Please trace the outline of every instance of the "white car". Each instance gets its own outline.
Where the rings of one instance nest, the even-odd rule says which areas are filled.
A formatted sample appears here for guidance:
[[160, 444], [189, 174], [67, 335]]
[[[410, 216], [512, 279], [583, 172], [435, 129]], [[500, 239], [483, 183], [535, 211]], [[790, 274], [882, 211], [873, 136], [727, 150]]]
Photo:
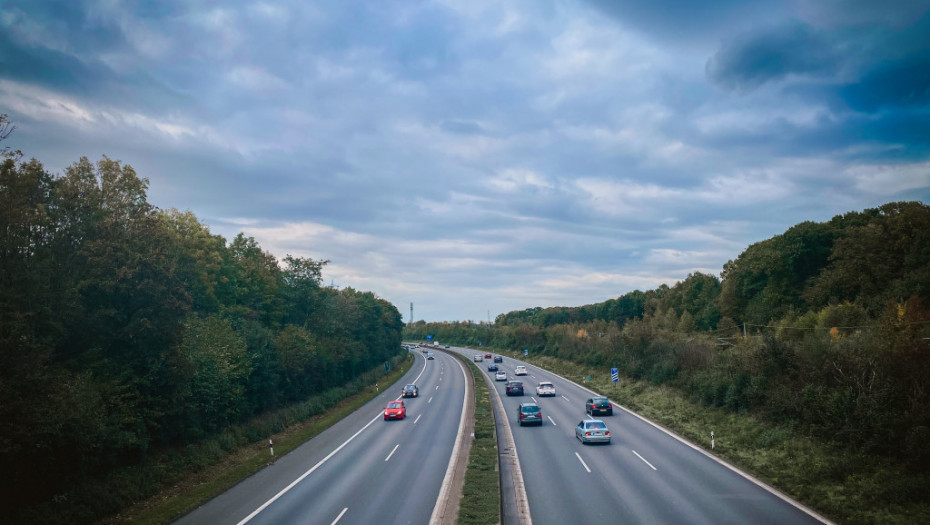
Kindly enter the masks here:
[[523, 375], [527, 375], [527, 370], [526, 366], [520, 365], [515, 367], [514, 375], [519, 376]]
[[495, 380], [498, 381], [505, 381], [507, 380], [507, 376], [506, 372], [502, 371], [498, 371], [495, 375]]
[[536, 388], [537, 395], [541, 397], [546, 396], [556, 396], [556, 391], [554, 385], [550, 382], [540, 382]]
[[475, 354], [473, 357], [474, 362], [482, 362], [484, 357], [479, 354]]

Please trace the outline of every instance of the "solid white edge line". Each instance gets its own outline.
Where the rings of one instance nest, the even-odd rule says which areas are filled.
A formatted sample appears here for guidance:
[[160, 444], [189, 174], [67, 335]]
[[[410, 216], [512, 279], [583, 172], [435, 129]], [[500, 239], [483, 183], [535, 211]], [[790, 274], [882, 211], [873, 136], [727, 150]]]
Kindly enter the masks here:
[[418, 421], [419, 421], [423, 414], [422, 413], [418, 415], [414, 422], [415, 425]]
[[348, 509], [346, 506], [340, 513], [331, 523], [330, 525], [335, 525], [343, 516], [347, 511]]
[[[821, 515], [773, 487], [765, 483], [724, 460], [712, 454], [668, 429], [612, 401], [610, 402], [626, 413], [637, 418], [708, 458], [747, 480], [811, 517], [827, 525], [836, 525], [834, 522]], [[549, 373], [594, 395], [600, 395], [592, 390], [571, 380], [550, 371]]]
[[655, 471], [657, 471], [656, 467], [654, 466], [634, 450], [631, 451], [635, 454], [635, 455], [649, 466]]
[[[322, 465], [381, 417], [384, 411], [380, 409], [378, 415], [376, 416], [337, 448], [332, 451], [311, 468], [243, 519], [236, 524], [238, 525], [244, 525], [290, 490]], [[424, 358], [424, 364], [423, 368], [414, 381], [414, 384], [426, 369], [426, 361]]]
[[557, 426], [557, 423], [551, 418], [552, 417], [547, 415], [547, 417], [554, 426]]
[[397, 444], [388, 455], [385, 459], [384, 461], [386, 462], [389, 461], [389, 460], [399, 447], [399, 444]]
[[583, 460], [578, 452], [575, 452], [575, 454], [578, 459], [581, 463], [587, 472], [589, 473], [593, 472], [591, 470]]
[[465, 368], [459, 360], [453, 357], [452, 359], [459, 365], [462, 374], [464, 385], [463, 402], [457, 435], [440, 491], [429, 522], [430, 525], [438, 525], [441, 511], [440, 507], [444, 505], [447, 495], [452, 483], [452, 478], [454, 473], [456, 460], [460, 450], [464, 436], [463, 431], [466, 419], [466, 415], [467, 397], [469, 393], [468, 383]]

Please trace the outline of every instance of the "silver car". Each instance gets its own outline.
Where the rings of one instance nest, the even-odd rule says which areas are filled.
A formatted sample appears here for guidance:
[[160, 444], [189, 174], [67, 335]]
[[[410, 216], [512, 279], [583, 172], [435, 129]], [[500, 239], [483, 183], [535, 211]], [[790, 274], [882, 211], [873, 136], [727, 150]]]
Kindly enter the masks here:
[[495, 375], [495, 380], [498, 381], [506, 381], [507, 379], [507, 373], [503, 371], [498, 371]]
[[605, 443], [609, 444], [611, 441], [611, 436], [606, 424], [602, 420], [596, 419], [585, 419], [578, 423], [575, 428], [576, 436], [583, 444], [592, 443]]

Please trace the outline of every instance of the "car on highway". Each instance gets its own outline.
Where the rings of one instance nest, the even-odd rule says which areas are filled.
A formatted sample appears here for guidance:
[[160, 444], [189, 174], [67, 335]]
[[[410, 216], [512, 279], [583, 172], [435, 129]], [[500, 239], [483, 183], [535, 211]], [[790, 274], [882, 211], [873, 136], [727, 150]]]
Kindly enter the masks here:
[[404, 402], [399, 399], [388, 402], [384, 410], [384, 420], [400, 419], [404, 419], [406, 415], [406, 410]]
[[505, 386], [505, 391], [506, 395], [511, 396], [524, 396], [524, 390], [523, 383], [519, 381], [509, 381]]
[[410, 397], [418, 397], [418, 387], [414, 384], [406, 384], [403, 388], [401, 397], [405, 398]]
[[543, 381], [538, 384], [536, 388], [536, 392], [538, 396], [542, 397], [547, 396], [556, 396], [556, 391], [554, 385], [550, 382]]
[[483, 360], [482, 356], [479, 354], [475, 354], [473, 358], [474, 362], [482, 362]]
[[502, 371], [498, 371], [495, 375], [495, 380], [498, 381], [507, 381], [508, 378], [506, 372]]
[[577, 424], [575, 430], [576, 436], [583, 444], [600, 442], [609, 444], [611, 440], [610, 432], [607, 426], [602, 420], [596, 419], [586, 419]]
[[519, 425], [522, 426], [532, 424], [537, 424], [541, 426], [543, 424], [541, 408], [535, 403], [521, 403], [518, 408], [518, 417]]
[[485, 352], [484, 357], [490, 359], [492, 356], [492, 354], [490, 353], [486, 353]]
[[587, 399], [585, 402], [585, 409], [588, 414], [592, 416], [597, 415], [606, 415], [611, 416], [613, 412], [613, 407], [608, 398], [603, 396], [598, 396]]
[[446, 349], [450, 349], [450, 345], [444, 345], [445, 350]]
[[427, 355], [427, 360], [433, 360], [435, 359], [433, 354], [432, 352], [428, 352]]
[[514, 371], [514, 375], [520, 376], [521, 375], [527, 375], [527, 370], [526, 366], [522, 365], [517, 365], [519, 366], [516, 366]]
[[498, 363], [502, 363], [503, 361], [503, 360], [502, 356], [498, 355], [495, 355], [493, 358], [493, 362]]
[[498, 366], [495, 364], [492, 363], [488, 365], [487, 370], [495, 372], [498, 371]]

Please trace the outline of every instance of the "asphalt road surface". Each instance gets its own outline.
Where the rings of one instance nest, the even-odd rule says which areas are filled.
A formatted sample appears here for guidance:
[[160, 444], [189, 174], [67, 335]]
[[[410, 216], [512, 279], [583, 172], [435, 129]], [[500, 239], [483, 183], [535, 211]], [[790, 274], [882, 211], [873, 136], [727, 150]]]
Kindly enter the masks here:
[[[644, 524], [677, 523], [717, 525], [726, 524], [806, 524], [823, 522], [798, 507], [660, 429], [614, 405], [614, 416], [596, 416], [607, 423], [613, 443], [584, 445], [576, 439], [574, 428], [585, 417], [584, 402], [593, 394], [580, 386], [534, 366], [506, 356], [499, 366], [510, 378], [524, 382], [525, 396], [505, 396], [504, 382], [495, 382], [509, 419], [524, 478], [533, 524], [602, 523]], [[517, 418], [518, 404], [536, 400], [543, 412], [543, 425], [520, 427]], [[556, 387], [556, 397], [538, 398], [535, 389], [539, 381], [551, 381]], [[529, 376], [513, 376], [517, 364], [527, 365]], [[477, 352], [470, 349], [455, 349], [471, 360]], [[488, 359], [484, 359], [478, 366], [493, 379], [493, 372], [487, 372]]]
[[[462, 415], [465, 386], [464, 370], [455, 359], [441, 352], [435, 352], [435, 360], [426, 360], [424, 354], [415, 350], [416, 364], [403, 378], [366, 405], [266, 468], [178, 520], [179, 524], [383, 524], [425, 524], [429, 521], [444, 481]], [[405, 399], [407, 418], [399, 421], [383, 421], [382, 410], [388, 401], [399, 397], [403, 384], [417, 383], [420, 397]]]

